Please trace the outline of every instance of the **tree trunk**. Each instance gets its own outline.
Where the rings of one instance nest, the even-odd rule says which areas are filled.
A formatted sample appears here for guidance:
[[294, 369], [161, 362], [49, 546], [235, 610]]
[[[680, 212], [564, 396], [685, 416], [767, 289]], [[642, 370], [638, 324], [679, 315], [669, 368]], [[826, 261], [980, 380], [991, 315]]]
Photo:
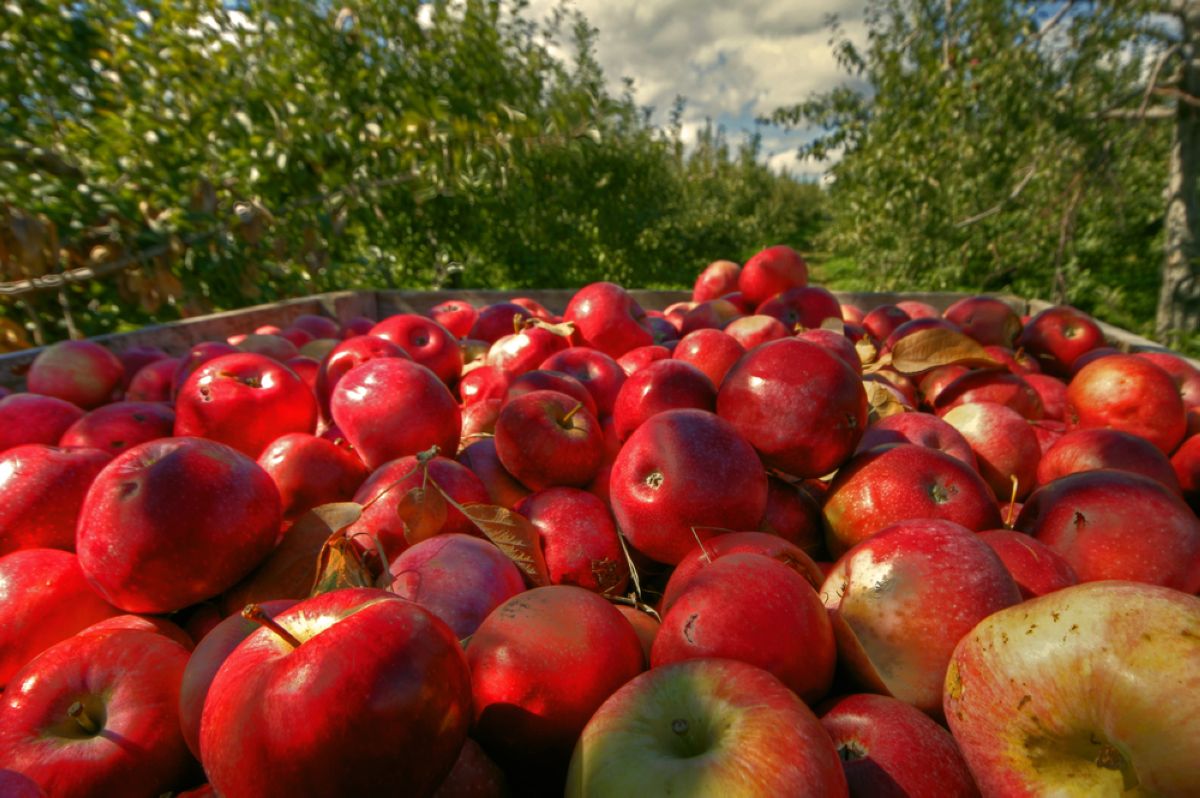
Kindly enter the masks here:
[[1200, 107], [1187, 99], [1200, 97], [1200, 0], [1187, 0], [1181, 8], [1183, 67], [1179, 88], [1183, 95], [1177, 102], [1176, 123], [1169, 160], [1167, 194], [1165, 255], [1155, 331], [1162, 341], [1200, 330], [1200, 183]]

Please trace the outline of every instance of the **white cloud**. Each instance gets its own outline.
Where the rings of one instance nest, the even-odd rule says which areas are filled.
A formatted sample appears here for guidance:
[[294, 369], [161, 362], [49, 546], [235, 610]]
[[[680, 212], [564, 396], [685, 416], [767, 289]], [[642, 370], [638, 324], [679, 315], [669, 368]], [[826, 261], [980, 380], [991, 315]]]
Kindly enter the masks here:
[[[599, 31], [596, 55], [615, 93], [620, 91], [623, 76], [633, 78], [637, 103], [655, 108], [654, 122], [663, 125], [677, 94], [688, 100], [684, 118], [686, 134], [692, 132], [707, 118], [724, 125], [731, 136], [752, 128], [754, 117], [802, 100], [812, 92], [828, 90], [846, 79], [834, 61], [825, 20], [831, 14], [837, 14], [847, 35], [857, 42], [866, 39], [862, 18], [864, 0], [741, 0], [734, 4], [712, 0], [574, 0], [574, 4]], [[789, 167], [794, 174], [818, 174], [824, 169], [816, 164], [796, 162], [789, 153], [764, 150], [764, 160], [774, 166]], [[558, 0], [531, 0], [529, 13], [538, 18], [548, 15]]]

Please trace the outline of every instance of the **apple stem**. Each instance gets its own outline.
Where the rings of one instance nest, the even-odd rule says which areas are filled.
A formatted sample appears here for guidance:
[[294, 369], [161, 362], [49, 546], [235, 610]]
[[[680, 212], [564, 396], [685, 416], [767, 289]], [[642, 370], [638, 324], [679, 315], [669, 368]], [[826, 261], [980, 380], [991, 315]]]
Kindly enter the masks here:
[[1014, 513], [1019, 483], [1018, 477], [1014, 473], [1010, 477], [1012, 484], [1012, 488], [1010, 500], [1007, 510], [1005, 522], [1005, 526], [1011, 529], [1013, 527]]
[[571, 410], [567, 412], [560, 422], [560, 424], [564, 426], [570, 423], [571, 420], [578, 411], [584, 406], [582, 402], [578, 402]]
[[83, 730], [89, 734], [96, 734], [100, 731], [100, 727], [95, 721], [87, 712], [81, 702], [76, 701], [68, 708], [67, 713]]
[[241, 614], [244, 618], [253, 621], [270, 630], [293, 648], [298, 648], [302, 642], [267, 614], [259, 604], [251, 603], [242, 610]]
[[701, 551], [702, 556], [707, 563], [712, 563], [713, 559], [710, 554], [705, 548], [704, 544], [698, 533], [697, 528], [693, 526], [691, 529], [693, 535]]

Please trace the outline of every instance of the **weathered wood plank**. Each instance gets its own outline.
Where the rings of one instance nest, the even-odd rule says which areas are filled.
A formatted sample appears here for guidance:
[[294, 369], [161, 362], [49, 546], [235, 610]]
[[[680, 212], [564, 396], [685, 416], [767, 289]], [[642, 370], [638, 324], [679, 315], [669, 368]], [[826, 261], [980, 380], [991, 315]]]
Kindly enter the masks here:
[[[456, 291], [348, 291], [327, 293], [219, 313], [171, 323], [150, 326], [131, 332], [99, 336], [93, 339], [118, 352], [136, 346], [157, 346], [173, 354], [181, 354], [195, 344], [205, 340], [219, 340], [269, 324], [285, 327], [298, 316], [313, 313], [345, 321], [359, 315], [377, 319], [398, 313], [424, 313], [434, 306], [450, 299], [460, 299], [479, 306], [520, 296], [536, 300], [555, 313], [563, 313], [575, 289], [533, 291], [460, 290]], [[834, 292], [839, 302], [856, 305], [867, 311], [878, 306], [908, 300], [922, 301], [941, 311], [968, 294], [953, 292]], [[41, 350], [32, 349], [0, 356], [0, 385], [19, 389], [23, 384], [24, 371]], [[1123, 351], [1167, 350], [1159, 344], [1102, 322], [1101, 327], [1111, 342]], [[644, 308], [662, 310], [674, 303], [690, 299], [691, 291], [631, 290], [631, 294]], [[1051, 304], [1038, 300], [1028, 301], [1012, 295], [994, 295], [1021, 313], [1035, 313]], [[1192, 364], [1200, 368], [1200, 361], [1189, 359]]]

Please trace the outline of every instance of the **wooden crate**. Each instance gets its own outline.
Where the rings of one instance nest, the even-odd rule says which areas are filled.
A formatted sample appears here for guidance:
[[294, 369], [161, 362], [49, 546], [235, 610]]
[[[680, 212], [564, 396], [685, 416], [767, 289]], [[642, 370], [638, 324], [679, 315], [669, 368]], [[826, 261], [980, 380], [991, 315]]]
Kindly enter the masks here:
[[[116, 352], [139, 346], [156, 346], [173, 355], [181, 355], [198, 342], [223, 339], [233, 334], [250, 332], [263, 325], [286, 327], [300, 315], [311, 314], [327, 316], [343, 322], [357, 316], [379, 319], [398, 313], [424, 313], [434, 306], [450, 299], [462, 299], [478, 307], [517, 296], [525, 296], [540, 302], [553, 312], [562, 313], [575, 289], [531, 291], [464, 290], [453, 291], [348, 291], [319, 294], [146, 327], [135, 331], [99, 336], [92, 339]], [[834, 291], [840, 302], [854, 304], [865, 310], [905, 300], [922, 301], [942, 311], [968, 294], [951, 292], [899, 293]], [[0, 385], [15, 389], [23, 388], [24, 374], [41, 349], [35, 348], [0, 356]], [[1111, 325], [1099, 323], [1112, 345], [1124, 351], [1169, 351], [1157, 343]], [[646, 309], [663, 309], [673, 303], [690, 299], [690, 291], [630, 290], [631, 295]], [[1035, 313], [1051, 305], [1039, 300], [1028, 301], [1011, 295], [998, 295], [1019, 313]], [[1188, 359], [1199, 368], [1200, 362]]]

